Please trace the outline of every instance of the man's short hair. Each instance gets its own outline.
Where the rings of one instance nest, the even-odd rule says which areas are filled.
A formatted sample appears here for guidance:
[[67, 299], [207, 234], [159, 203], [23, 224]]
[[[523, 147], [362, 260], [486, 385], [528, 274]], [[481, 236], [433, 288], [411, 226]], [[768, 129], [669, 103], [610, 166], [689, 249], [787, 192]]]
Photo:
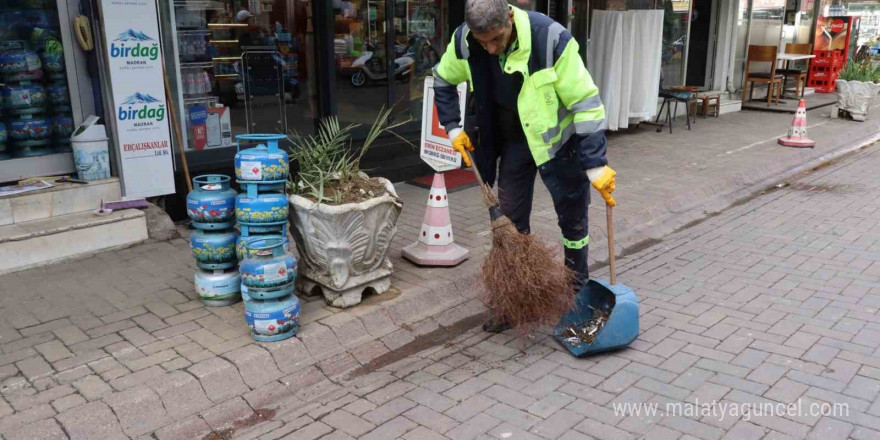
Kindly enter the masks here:
[[465, 22], [472, 32], [479, 34], [485, 34], [500, 28], [506, 28], [509, 24], [509, 7], [506, 0], [467, 0], [465, 11]]

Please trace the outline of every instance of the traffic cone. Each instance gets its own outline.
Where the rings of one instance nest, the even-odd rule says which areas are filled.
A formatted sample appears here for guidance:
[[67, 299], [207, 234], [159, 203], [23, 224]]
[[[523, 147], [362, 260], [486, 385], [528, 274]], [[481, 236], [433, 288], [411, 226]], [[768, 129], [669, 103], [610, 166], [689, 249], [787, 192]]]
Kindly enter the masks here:
[[467, 259], [469, 252], [468, 250], [454, 243], [453, 235], [449, 213], [447, 192], [444, 175], [436, 172], [427, 203], [427, 207], [418, 241], [402, 249], [402, 255], [414, 263], [425, 266], [454, 266]]
[[797, 110], [790, 129], [787, 136], [778, 139], [778, 143], [785, 146], [804, 148], [809, 147], [811, 148], [815, 146], [815, 142], [807, 137], [806, 109], [805, 100], [801, 98]]

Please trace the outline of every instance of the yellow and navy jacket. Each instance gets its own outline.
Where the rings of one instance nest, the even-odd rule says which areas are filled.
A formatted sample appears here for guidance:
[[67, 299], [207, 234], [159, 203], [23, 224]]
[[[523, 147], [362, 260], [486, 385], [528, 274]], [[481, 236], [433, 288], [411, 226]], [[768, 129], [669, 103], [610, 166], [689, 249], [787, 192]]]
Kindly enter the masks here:
[[[512, 6], [517, 37], [516, 48], [508, 55], [503, 69], [505, 73], [517, 76], [520, 87], [518, 92], [517, 107], [521, 124], [535, 162], [539, 167], [565, 148], [575, 148], [583, 169], [588, 169], [606, 165], [605, 112], [598, 90], [579, 55], [578, 44], [564, 27], [543, 14], [525, 11]], [[487, 183], [492, 184], [495, 179], [495, 161], [504, 145], [495, 145], [492, 129], [492, 89], [488, 62], [498, 62], [498, 58], [490, 55], [470, 33], [467, 25], [463, 24], [456, 29], [445, 53], [433, 70], [435, 99], [439, 121], [448, 131], [459, 126], [460, 116], [456, 86], [462, 82], [468, 82], [476, 109], [475, 113], [479, 144], [474, 154], [476, 164]], [[469, 121], [467, 131], [473, 131]]]

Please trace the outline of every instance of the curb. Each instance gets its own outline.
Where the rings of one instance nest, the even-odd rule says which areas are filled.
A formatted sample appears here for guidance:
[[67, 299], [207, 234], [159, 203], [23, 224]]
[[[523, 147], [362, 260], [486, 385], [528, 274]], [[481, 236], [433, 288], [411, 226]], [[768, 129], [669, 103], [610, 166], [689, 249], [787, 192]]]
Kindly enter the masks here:
[[[695, 191], [678, 197], [663, 207], [663, 212], [657, 213], [657, 208], [644, 209], [643, 216], [653, 219], [649, 222], [624, 228], [616, 228], [615, 240], [618, 245], [615, 254], [618, 258], [623, 257], [656, 242], [667, 235], [710, 217], [777, 184], [818, 167], [841, 158], [880, 141], [880, 133], [857, 140], [854, 144], [827, 153], [803, 163], [777, 167], [764, 166], [758, 174], [766, 177], [755, 179], [740, 175], [729, 178], [712, 185], [707, 191]], [[589, 269], [593, 269], [607, 266], [607, 257], [595, 258], [596, 262]], [[607, 247], [601, 241], [592, 250], [602, 250], [593, 255], [607, 255]]]

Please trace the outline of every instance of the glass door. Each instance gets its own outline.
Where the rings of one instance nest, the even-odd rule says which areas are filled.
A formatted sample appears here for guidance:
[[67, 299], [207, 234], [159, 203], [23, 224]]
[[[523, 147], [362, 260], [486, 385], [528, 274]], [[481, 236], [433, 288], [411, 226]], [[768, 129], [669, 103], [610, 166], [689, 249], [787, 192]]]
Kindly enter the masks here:
[[661, 61], [661, 86], [666, 87], [684, 85], [687, 64], [688, 50], [688, 35], [691, 18], [691, 0], [667, 0], [663, 1], [664, 13], [663, 38]]
[[[783, 28], [786, 6], [786, 0], [740, 0], [740, 5], [738, 13], [738, 23], [734, 69], [734, 86], [741, 91], [743, 86], [743, 78], [748, 47], [750, 45], [768, 45], [780, 47], [780, 51], [784, 50]], [[764, 66], [764, 71], [769, 71], [769, 66]], [[760, 71], [760, 64], [755, 71]]]

